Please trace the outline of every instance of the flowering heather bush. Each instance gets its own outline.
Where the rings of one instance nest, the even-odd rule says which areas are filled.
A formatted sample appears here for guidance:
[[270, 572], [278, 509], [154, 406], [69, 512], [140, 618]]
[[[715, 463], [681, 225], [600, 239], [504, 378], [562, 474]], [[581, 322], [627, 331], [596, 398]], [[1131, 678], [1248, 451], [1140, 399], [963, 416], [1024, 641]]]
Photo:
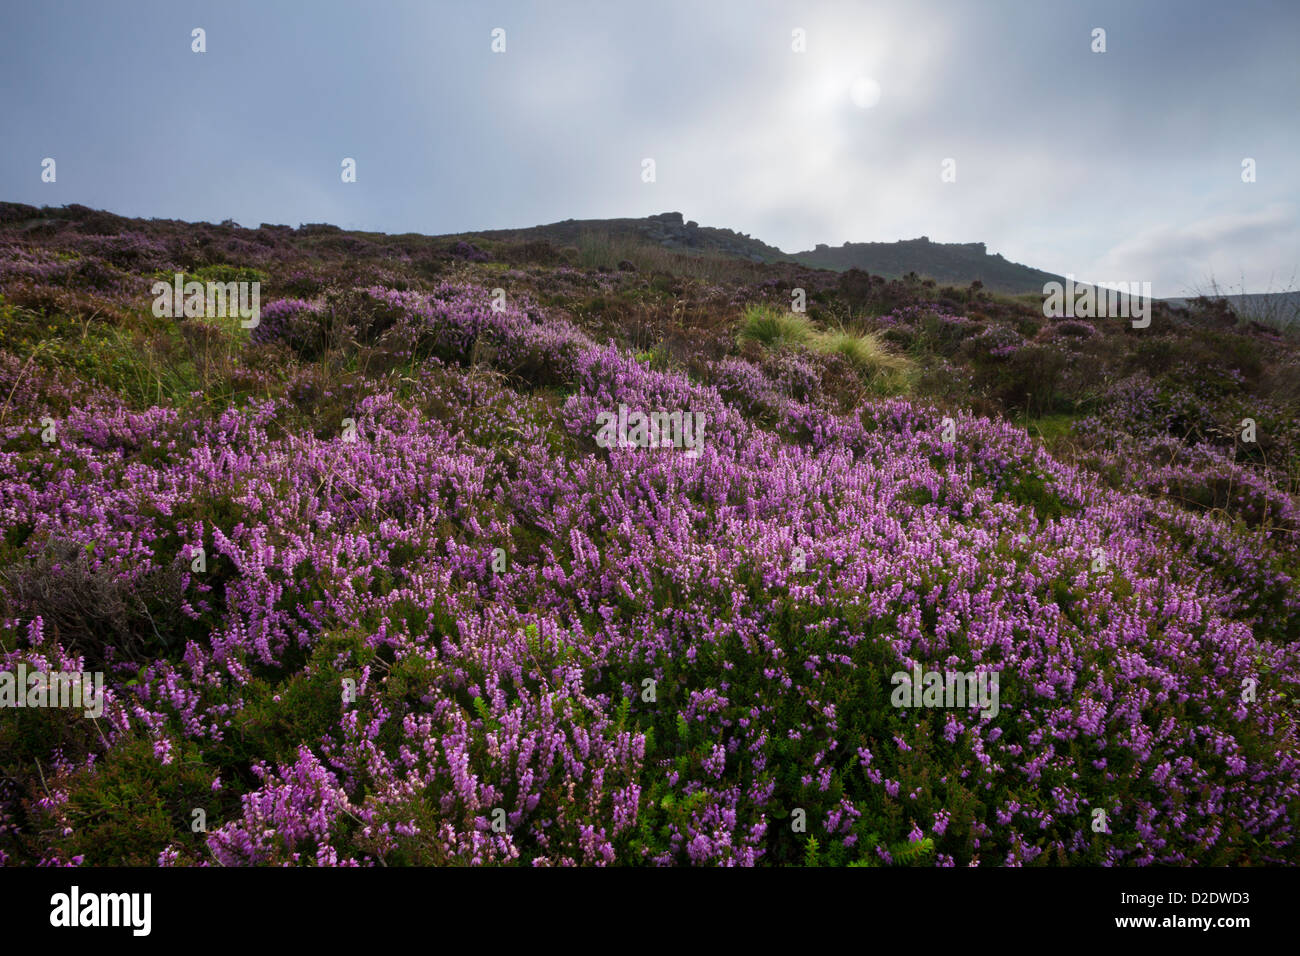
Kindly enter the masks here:
[[488, 261], [491, 257], [484, 251], [472, 244], [462, 240], [455, 243], [449, 248], [449, 255], [453, 258], [476, 262]]
[[[107, 669], [105, 714], [95, 724], [54, 709], [0, 710], [0, 862], [61, 864], [125, 862], [183, 865], [621, 864], [1104, 865], [1296, 863], [1299, 793], [1296, 550], [1279, 536], [1296, 504], [1266, 470], [1232, 487], [1271, 518], [1236, 523], [1144, 487], [1226, 465], [1206, 450], [1114, 475], [1054, 456], [1014, 424], [901, 396], [865, 402], [844, 413], [826, 396], [823, 357], [771, 354], [706, 362], [702, 378], [651, 365], [520, 292], [493, 309], [492, 282], [329, 290], [325, 302], [270, 300], [243, 345], [246, 362], [296, 352], [284, 379], [217, 402], [200, 393], [142, 407], [0, 354], [0, 387], [19, 404], [0, 420], [0, 668]], [[913, 668], [1000, 672], [1000, 710], [891, 707], [891, 674]], [[702, 452], [597, 446], [598, 415], [619, 408], [691, 411], [708, 421]], [[1092, 427], [1120, 432], [1123, 416], [1159, 406], [1161, 393], [1134, 379]], [[308, 329], [324, 318], [347, 325], [347, 349], [314, 363]], [[131, 595], [137, 603], [58, 602], [60, 581], [87, 595]], [[206, 810], [207, 832], [191, 831], [192, 809]], [[55, 419], [53, 441], [39, 438], [41, 415]]]
[[323, 292], [326, 284], [317, 276], [308, 270], [299, 269], [292, 272], [285, 278], [283, 285], [284, 290], [294, 297], [304, 297], [317, 295]]
[[815, 395], [822, 383], [822, 370], [817, 366], [814, 354], [802, 354], [791, 352], [784, 352], [776, 354], [765, 368], [766, 373], [775, 385], [794, 398], [807, 399]]
[[567, 289], [590, 288], [600, 292], [609, 292], [620, 282], [620, 275], [616, 273], [603, 274], [595, 271], [576, 269], [566, 266], [560, 266], [549, 271], [545, 282], [547, 286]]
[[7, 243], [0, 251], [0, 281], [10, 283], [18, 279], [36, 280], [50, 284], [65, 284], [72, 268], [73, 260], [69, 257], [38, 246], [30, 247], [16, 243]]
[[1072, 338], [1087, 339], [1095, 337], [1099, 334], [1095, 325], [1081, 320], [1067, 320], [1055, 323], [1051, 327], [1058, 335]]
[[[1115, 475], [1127, 486], [1172, 499], [1197, 510], [1220, 511], [1277, 540], [1273, 546], [1293, 555], [1300, 544], [1300, 518], [1295, 495], [1289, 492], [1286, 465], [1300, 441], [1295, 426], [1272, 402], [1220, 405], [1210, 402], [1204, 379], [1196, 386], [1164, 387], [1141, 372], [1112, 384], [1100, 413], [1078, 421], [1075, 430], [1088, 455], [1083, 459], [1098, 471]], [[1239, 440], [1237, 424], [1254, 415], [1259, 418], [1275, 461], [1270, 466], [1267, 451], [1253, 452], [1262, 460], [1252, 461], [1252, 445]]]
[[136, 272], [170, 271], [174, 264], [165, 243], [139, 233], [129, 232], [113, 235], [78, 236], [68, 241], [67, 246], [83, 256], [101, 258], [119, 269]]
[[1007, 358], [1015, 354], [1024, 344], [1024, 338], [1011, 328], [995, 326], [980, 332], [971, 338], [967, 345], [967, 353], [975, 357], [984, 356], [996, 359]]
[[938, 354], [953, 355], [963, 342], [983, 331], [985, 327], [965, 316], [954, 314], [934, 303], [898, 307], [872, 319], [873, 324], [883, 332], [882, 338], [905, 348], [923, 344]]
[[256, 343], [283, 342], [298, 351], [311, 351], [319, 348], [323, 343], [322, 320], [322, 305], [302, 299], [277, 299], [260, 308], [259, 324], [250, 331], [250, 338]]

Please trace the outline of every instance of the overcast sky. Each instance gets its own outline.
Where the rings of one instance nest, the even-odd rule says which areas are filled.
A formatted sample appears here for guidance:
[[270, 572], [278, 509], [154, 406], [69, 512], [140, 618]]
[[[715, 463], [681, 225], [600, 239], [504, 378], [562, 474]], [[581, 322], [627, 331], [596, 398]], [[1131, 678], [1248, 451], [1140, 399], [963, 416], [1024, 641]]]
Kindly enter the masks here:
[[[789, 0], [518, 1], [156, 0], [2, 0], [0, 22], [0, 199], [50, 205], [80, 203], [125, 215], [259, 224], [317, 222], [388, 232], [442, 233], [679, 211], [702, 224], [734, 228], [790, 251], [849, 241], [982, 241], [1009, 259], [1090, 281], [1149, 280], [1160, 297], [1203, 289], [1211, 275], [1236, 291], [1275, 291], [1300, 283], [1300, 2], [1227, 0], [793, 2]], [[356, 159], [357, 182], [340, 181], [343, 158]], [[56, 159], [57, 182], [40, 181], [45, 157]], [[206, 53], [191, 51], [195, 27], [206, 30]], [[1242, 182], [1244, 158], [1255, 159], [1257, 182]], [[1106, 53], [1092, 52], [1094, 28], [1105, 29]], [[493, 29], [505, 30], [505, 53], [492, 52]], [[955, 160], [956, 182], [941, 181], [944, 159]], [[655, 160], [655, 182], [642, 182], [646, 158]], [[794, 52], [795, 29], [805, 30], [806, 51]]]

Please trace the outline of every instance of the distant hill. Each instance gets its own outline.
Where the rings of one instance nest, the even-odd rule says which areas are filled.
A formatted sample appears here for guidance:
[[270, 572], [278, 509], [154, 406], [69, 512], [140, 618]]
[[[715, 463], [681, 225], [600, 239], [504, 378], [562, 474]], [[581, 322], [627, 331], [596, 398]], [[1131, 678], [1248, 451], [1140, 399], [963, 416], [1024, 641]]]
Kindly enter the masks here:
[[512, 240], [544, 240], [560, 245], [580, 245], [586, 236], [601, 236], [613, 241], [648, 243], [684, 252], [742, 258], [754, 262], [795, 262], [810, 267], [841, 271], [856, 268], [885, 278], [900, 278], [911, 273], [961, 287], [979, 279], [988, 290], [1012, 294], [1041, 293], [1045, 281], [1064, 281], [1060, 276], [1006, 260], [999, 254], [989, 255], [983, 243], [954, 244], [934, 243], [925, 237], [889, 243], [849, 243], [833, 248], [823, 244], [809, 251], [789, 254], [746, 234], [687, 221], [680, 212], [669, 212], [643, 218], [572, 220], [526, 228], [460, 234]]
[[631, 241], [657, 245], [674, 250], [747, 259], [754, 262], [793, 261], [792, 257], [778, 249], [749, 236], [729, 229], [701, 226], [693, 221], [685, 221], [681, 212], [668, 212], [648, 217], [586, 220], [568, 220], [551, 224], [518, 229], [480, 231], [458, 235], [507, 240], [544, 240], [560, 245], [580, 246], [585, 236], [599, 236], [615, 241]]
[[792, 254], [794, 259], [804, 265], [841, 271], [854, 268], [889, 278], [899, 278], [912, 272], [933, 278], [944, 284], [964, 285], [978, 279], [988, 289], [1009, 294], [1042, 293], [1044, 282], [1064, 281], [1063, 277], [1007, 260], [1000, 254], [988, 254], [984, 243], [949, 244], [932, 242], [924, 236], [917, 239], [892, 242], [847, 243], [835, 248], [820, 243], [814, 250]]

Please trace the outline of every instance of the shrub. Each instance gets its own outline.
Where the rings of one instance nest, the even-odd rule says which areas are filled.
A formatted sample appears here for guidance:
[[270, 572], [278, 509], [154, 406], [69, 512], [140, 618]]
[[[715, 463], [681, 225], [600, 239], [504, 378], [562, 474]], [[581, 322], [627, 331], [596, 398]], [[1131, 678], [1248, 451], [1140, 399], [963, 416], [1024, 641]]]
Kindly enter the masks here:
[[259, 324], [250, 331], [250, 338], [256, 343], [282, 342], [294, 350], [309, 356], [316, 354], [325, 344], [324, 324], [321, 306], [309, 301], [300, 299], [278, 299], [261, 308]]
[[488, 253], [471, 243], [461, 240], [453, 244], [448, 251], [452, 258], [475, 262], [485, 262], [491, 258]]
[[1067, 320], [1055, 324], [1054, 328], [1059, 335], [1077, 338], [1092, 338], [1098, 334], [1096, 327], [1090, 323], [1079, 320]]
[[88, 548], [71, 541], [51, 540], [31, 565], [12, 567], [0, 573], [7, 599], [8, 611], [41, 618], [66, 649], [84, 657], [91, 669], [104, 669], [111, 663], [123, 661], [143, 662], [160, 656], [177, 642], [175, 627], [182, 592], [180, 574], [172, 569], [153, 571], [132, 582], [106, 567], [92, 567]]

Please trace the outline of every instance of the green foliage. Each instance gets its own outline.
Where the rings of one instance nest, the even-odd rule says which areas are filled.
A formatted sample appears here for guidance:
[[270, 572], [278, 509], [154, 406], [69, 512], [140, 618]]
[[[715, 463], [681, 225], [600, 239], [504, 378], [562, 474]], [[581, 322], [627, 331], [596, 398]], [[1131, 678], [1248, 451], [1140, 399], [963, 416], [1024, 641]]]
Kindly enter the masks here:
[[1079, 513], [1079, 508], [1067, 504], [1049, 485], [1046, 476], [1041, 473], [1026, 468], [1003, 476], [1002, 488], [1005, 498], [1019, 505], [1033, 508], [1035, 514], [1041, 522]]
[[252, 781], [251, 767], [258, 762], [274, 764], [293, 761], [301, 744], [313, 744], [326, 735], [337, 732], [344, 710], [342, 699], [342, 679], [348, 676], [359, 682], [361, 667], [376, 662], [376, 652], [365, 644], [364, 637], [357, 631], [325, 635], [314, 648], [305, 665], [277, 685], [271, 668], [254, 668], [260, 676], [243, 694], [248, 703], [234, 714], [231, 728], [222, 740], [205, 749], [205, 758], [220, 769], [224, 777]]
[[163, 850], [171, 846], [181, 852], [183, 861], [196, 862], [208, 859], [205, 843], [206, 833], [193, 831], [194, 809], [204, 810], [207, 833], [219, 826], [227, 816], [239, 813], [238, 799], [229, 787], [214, 791], [215, 772], [205, 764], [195, 743], [181, 743], [165, 764], [154, 753], [150, 740], [136, 739], [114, 747], [92, 767], [78, 772], [66, 781], [69, 796], [59, 815], [71, 832], [53, 831], [41, 835], [52, 849], [65, 861], [81, 856], [84, 865], [131, 866], [154, 866]]
[[668, 369], [670, 365], [669, 353], [661, 341], [651, 349], [639, 351], [635, 354], [637, 360], [646, 364], [653, 369], [660, 371]]
[[891, 845], [890, 852], [896, 864], [904, 866], [916, 866], [930, 861], [935, 855], [935, 846], [933, 840], [929, 837], [924, 837], [920, 840], [915, 842], [904, 842]]
[[818, 851], [818, 842], [816, 838], [810, 835], [806, 841], [803, 865], [806, 867], [815, 867], [819, 866]]
[[482, 724], [485, 730], [494, 732], [500, 730], [501, 725], [500, 722], [491, 716], [490, 709], [482, 697], [476, 696], [473, 700], [473, 706], [474, 712]]
[[615, 718], [614, 723], [617, 730], [621, 732], [627, 729], [632, 703], [631, 699], [623, 696], [615, 712]]

